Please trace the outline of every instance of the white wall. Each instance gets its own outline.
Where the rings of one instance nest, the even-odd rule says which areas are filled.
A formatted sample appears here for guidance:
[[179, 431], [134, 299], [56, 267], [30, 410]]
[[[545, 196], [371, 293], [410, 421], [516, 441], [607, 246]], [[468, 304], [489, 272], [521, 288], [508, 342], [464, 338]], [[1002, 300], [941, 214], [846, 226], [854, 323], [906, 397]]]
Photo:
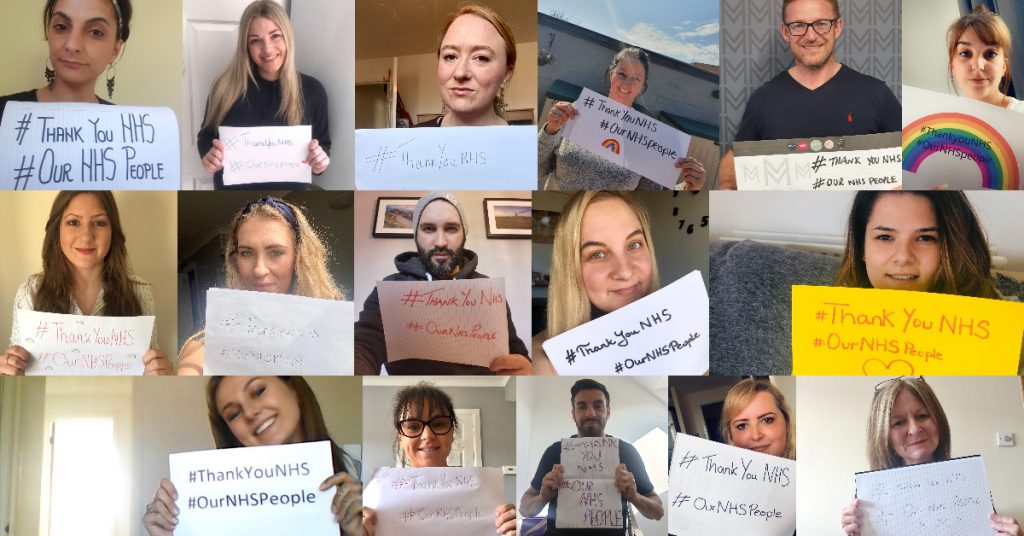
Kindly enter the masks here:
[[948, 81], [948, 67], [949, 61], [946, 40], [946, 31], [951, 23], [961, 16], [957, 0], [903, 0], [902, 5], [903, 36], [902, 45], [903, 68], [902, 77], [904, 84], [944, 93], [954, 93]]
[[[881, 379], [869, 377], [800, 377], [796, 380], [799, 393], [798, 410], [803, 432], [798, 434], [798, 481], [797, 490], [798, 532], [805, 534], [837, 534], [841, 511], [854, 497], [854, 472], [868, 470], [866, 451], [866, 429], [873, 388]], [[979, 454], [983, 456], [996, 510], [1024, 522], [1024, 500], [1020, 483], [1024, 481], [1024, 408], [1019, 377], [928, 377], [927, 381], [942, 404], [950, 423], [953, 457]], [[1016, 447], [995, 447], [996, 431], [1015, 433]]]

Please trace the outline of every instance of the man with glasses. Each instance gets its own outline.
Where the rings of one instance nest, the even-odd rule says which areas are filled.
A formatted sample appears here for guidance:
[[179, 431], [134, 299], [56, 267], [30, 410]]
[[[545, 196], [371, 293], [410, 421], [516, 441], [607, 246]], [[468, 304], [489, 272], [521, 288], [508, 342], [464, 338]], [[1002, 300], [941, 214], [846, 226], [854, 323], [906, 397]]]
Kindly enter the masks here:
[[[466, 229], [462, 206], [451, 192], [432, 191], [420, 198], [413, 212], [412, 221], [416, 250], [399, 254], [394, 261], [398, 272], [385, 277], [384, 281], [422, 281], [483, 278], [488, 277], [476, 271], [478, 257], [475, 252], [465, 249]], [[469, 375], [491, 374], [504, 375], [532, 375], [532, 364], [529, 360], [527, 347], [517, 336], [507, 303], [509, 354], [495, 358], [489, 368], [478, 366], [410, 358], [388, 364], [387, 350], [378, 294], [376, 287], [367, 298], [354, 328], [354, 367], [356, 375], [379, 375], [383, 366], [389, 375], [415, 374], [420, 375], [444, 374]]]
[[[616, 469], [615, 484], [622, 496], [623, 524], [622, 529], [556, 529], [556, 523], [558, 491], [563, 482], [564, 471], [561, 462], [561, 441], [555, 442], [545, 450], [529, 488], [521, 497], [520, 512], [525, 517], [535, 516], [548, 504], [546, 535], [551, 536], [578, 534], [592, 536], [622, 536], [627, 534], [627, 521], [631, 527], [629, 504], [634, 505], [641, 514], [650, 519], [659, 520], [664, 514], [662, 502], [655, 492], [642, 459], [634, 446], [619, 439], [619, 465]], [[570, 437], [611, 437], [604, 431], [607, 420], [611, 413], [609, 392], [603, 384], [591, 379], [581, 379], [574, 384], [571, 390], [572, 417], [577, 427], [577, 433]]]
[[[734, 141], [749, 141], [871, 134], [901, 130], [901, 104], [881, 80], [857, 72], [848, 66], [840, 64], [835, 57], [835, 44], [844, 29], [837, 0], [783, 0], [783, 21], [779, 29], [795, 60], [794, 65], [757, 89], [749, 99]], [[723, 157], [720, 169], [720, 186], [724, 189], [736, 189], [736, 176], [732, 149]]]

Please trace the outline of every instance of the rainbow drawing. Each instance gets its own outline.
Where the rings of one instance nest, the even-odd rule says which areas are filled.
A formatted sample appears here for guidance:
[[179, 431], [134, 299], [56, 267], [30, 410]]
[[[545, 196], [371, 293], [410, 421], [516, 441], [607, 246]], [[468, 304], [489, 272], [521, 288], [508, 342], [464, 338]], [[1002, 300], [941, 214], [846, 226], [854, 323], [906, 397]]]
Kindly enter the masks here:
[[615, 139], [605, 139], [600, 145], [605, 148], [610, 150], [613, 154], [619, 154], [621, 150], [621, 145], [619, 141]]
[[902, 166], [905, 171], [916, 172], [926, 158], [937, 152], [951, 153], [956, 152], [960, 158], [966, 158], [975, 162], [980, 168], [983, 188], [1001, 190], [1020, 190], [1020, 175], [1017, 161], [1013, 150], [1002, 135], [987, 123], [974, 116], [958, 113], [938, 113], [925, 116], [911, 123], [902, 130], [903, 150]]

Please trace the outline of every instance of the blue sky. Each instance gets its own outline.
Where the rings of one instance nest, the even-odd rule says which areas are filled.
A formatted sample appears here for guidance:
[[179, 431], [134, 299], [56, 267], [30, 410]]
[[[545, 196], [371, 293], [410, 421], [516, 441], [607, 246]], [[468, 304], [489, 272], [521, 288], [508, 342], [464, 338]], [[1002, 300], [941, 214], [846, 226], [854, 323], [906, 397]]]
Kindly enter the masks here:
[[[685, 62], [697, 62], [719, 65], [719, 3], [697, 0], [538, 0], [538, 11], [547, 14], [560, 11], [564, 18], [570, 22], [597, 32]], [[544, 36], [539, 36], [540, 41], [544, 41]]]

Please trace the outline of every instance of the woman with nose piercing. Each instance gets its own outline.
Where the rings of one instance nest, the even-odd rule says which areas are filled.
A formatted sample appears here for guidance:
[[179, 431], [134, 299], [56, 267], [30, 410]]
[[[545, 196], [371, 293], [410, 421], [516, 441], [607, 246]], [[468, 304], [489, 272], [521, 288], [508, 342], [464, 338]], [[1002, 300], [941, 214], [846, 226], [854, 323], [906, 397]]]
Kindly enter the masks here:
[[[547, 120], [538, 133], [538, 153], [539, 177], [545, 177], [544, 189], [561, 190], [607, 189], [612, 190], [664, 190], [663, 186], [625, 168], [605, 160], [561, 136], [561, 129], [579, 114], [571, 102], [557, 102], [550, 109]], [[639, 48], [625, 48], [614, 56], [605, 77], [609, 85], [608, 98], [627, 107], [632, 107], [636, 99], [646, 90], [650, 63], [647, 52]], [[705, 172], [703, 164], [693, 157], [686, 157], [676, 160], [675, 167], [681, 169], [677, 189], [698, 190], [704, 186]]]
[[[935, 393], [923, 378], [912, 378], [900, 377], [881, 382], [876, 386], [867, 427], [867, 453], [871, 470], [888, 469], [951, 459], [951, 437], [948, 419]], [[863, 515], [859, 508], [860, 500], [853, 500], [842, 512], [841, 522], [845, 535], [860, 535]], [[1022, 536], [1021, 527], [1013, 517], [990, 514], [992, 534], [1006, 536]]]
[[795, 426], [792, 417], [792, 411], [787, 403], [783, 394], [776, 386], [767, 380], [747, 378], [734, 385], [728, 392], [724, 402], [721, 420], [721, 431], [728, 444], [771, 455], [796, 460]]
[[951, 23], [947, 33], [947, 41], [949, 58], [948, 71], [950, 82], [956, 92], [968, 98], [1019, 112], [1024, 112], [1024, 103], [1006, 94], [1010, 84], [1012, 72], [1009, 54], [1012, 49], [1012, 37], [1003, 19], [982, 5]]
[[[283, 294], [288, 294], [325, 299], [340, 300], [343, 296], [327, 267], [328, 251], [301, 208], [284, 200], [269, 196], [250, 202], [238, 211], [231, 221], [224, 249], [226, 288]], [[204, 332], [199, 332], [185, 342], [179, 355], [178, 375], [191, 375], [202, 374], [205, 360]]]
[[107, 97], [112, 99], [115, 85], [115, 67], [125, 43], [129, 38], [132, 7], [130, 0], [47, 0], [44, 5], [43, 14], [44, 35], [49, 47], [49, 53], [44, 70], [46, 85], [40, 88], [0, 97], [0, 117], [9, 101], [28, 102], [69, 102], [113, 104], [95, 95], [95, 87], [98, 79], [106, 72]]
[[[448, 467], [447, 459], [451, 453], [456, 434], [460, 430], [453, 403], [448, 394], [429, 383], [423, 382], [401, 389], [395, 395], [392, 413], [396, 434], [394, 446], [396, 457], [400, 459], [403, 467], [423, 468], [428, 467]], [[495, 525], [497, 534], [505, 536], [516, 535], [516, 508], [511, 503], [495, 507], [496, 520]], [[363, 536], [374, 536], [378, 516], [373, 509], [363, 507]]]
[[[256, 0], [246, 8], [240, 21], [237, 44], [233, 58], [225, 71], [216, 81], [211, 91], [202, 128], [198, 134], [197, 145], [204, 168], [214, 175], [215, 189], [249, 189], [251, 185], [226, 186], [223, 182], [224, 145], [218, 138], [218, 128], [223, 125], [241, 127], [312, 125], [312, 139], [306, 161], [316, 176], [322, 174], [330, 164], [331, 141], [328, 122], [328, 99], [323, 85], [315, 78], [298, 72], [295, 65], [295, 38], [288, 16], [280, 5], [272, 0]], [[261, 183], [260, 188], [292, 189], [310, 186], [294, 183]]]
[[[275, 377], [230, 376], [210, 378], [206, 390], [209, 422], [217, 449], [289, 444], [330, 440], [334, 474], [327, 477], [320, 486], [321, 492], [336, 487], [336, 492], [330, 506], [342, 536], [354, 536], [360, 533], [361, 518], [362, 486], [354, 474], [358, 472], [357, 463], [330, 437], [319, 403], [309, 385], [303, 377]], [[171, 536], [177, 523], [176, 488], [169, 479], [163, 478], [153, 500], [147, 506], [143, 524], [149, 536]]]
[[[151, 285], [131, 273], [125, 237], [114, 195], [108, 191], [61, 191], [54, 199], [46, 224], [43, 245], [43, 271], [29, 277], [17, 290], [13, 308], [63, 314], [99, 316], [153, 316], [156, 311]], [[17, 323], [12, 327], [11, 344], [0, 360], [0, 375], [23, 375], [32, 358], [26, 349], [16, 344], [20, 340]], [[156, 327], [155, 323], [150, 348], [142, 357], [145, 375], [171, 375], [173, 368], [165, 353], [156, 348]]]

